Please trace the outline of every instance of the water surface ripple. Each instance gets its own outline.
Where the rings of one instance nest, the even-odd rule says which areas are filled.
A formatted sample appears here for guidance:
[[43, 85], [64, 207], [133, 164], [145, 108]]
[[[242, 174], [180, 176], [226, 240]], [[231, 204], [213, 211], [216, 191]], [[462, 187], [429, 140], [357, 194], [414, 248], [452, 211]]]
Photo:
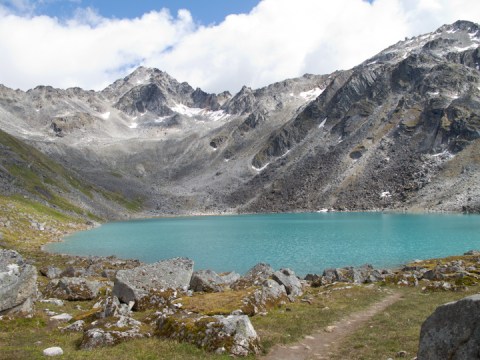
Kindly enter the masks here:
[[234, 270], [243, 273], [258, 262], [267, 262], [275, 268], [288, 267], [300, 274], [318, 273], [329, 267], [356, 266], [369, 263], [377, 267], [393, 267], [418, 258], [422, 259], [460, 254], [468, 250], [480, 248], [480, 215], [363, 213], [303, 213], [299, 214], [276, 214], [187, 217], [152, 219], [108, 223], [92, 230], [76, 233], [66, 238], [65, 242], [49, 244], [46, 250], [77, 255], [96, 255], [103, 256], [114, 255], [124, 258], [136, 258], [147, 263], [178, 256], [189, 257], [195, 261], [195, 269], [211, 269], [218, 272]]

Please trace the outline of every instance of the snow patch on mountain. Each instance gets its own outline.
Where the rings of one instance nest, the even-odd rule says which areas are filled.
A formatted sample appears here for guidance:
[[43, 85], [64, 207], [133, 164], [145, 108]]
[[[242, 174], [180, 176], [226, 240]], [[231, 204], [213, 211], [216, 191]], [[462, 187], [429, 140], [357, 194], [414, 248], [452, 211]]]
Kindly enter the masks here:
[[318, 87], [311, 90], [303, 92], [302, 92], [298, 95], [306, 100], [312, 100], [316, 98], [321, 95], [324, 90], [325, 89], [318, 88]]
[[230, 117], [230, 115], [226, 113], [222, 110], [214, 111], [209, 110], [200, 108], [192, 108], [187, 106], [183, 104], [178, 104], [178, 103], [170, 109], [175, 112], [188, 117], [191, 118], [200, 116], [208, 119], [214, 121], [224, 120]]
[[252, 169], [258, 172], [260, 172], [267, 168], [270, 164], [271, 163], [268, 163], [263, 166], [264, 167], [258, 168], [252, 165]]

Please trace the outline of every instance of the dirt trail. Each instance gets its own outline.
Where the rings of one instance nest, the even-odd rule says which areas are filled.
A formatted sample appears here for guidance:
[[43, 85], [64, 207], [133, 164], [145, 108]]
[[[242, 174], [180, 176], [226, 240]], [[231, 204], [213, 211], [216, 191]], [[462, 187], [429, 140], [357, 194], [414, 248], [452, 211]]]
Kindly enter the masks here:
[[268, 360], [289, 360], [312, 359], [328, 359], [330, 352], [331, 354], [342, 340], [364, 325], [370, 318], [386, 309], [386, 308], [399, 300], [401, 296], [400, 292], [390, 295], [366, 309], [362, 311], [351, 314], [347, 318], [340, 320], [324, 329], [319, 329], [299, 342], [287, 345], [275, 345], [268, 354], [261, 359]]

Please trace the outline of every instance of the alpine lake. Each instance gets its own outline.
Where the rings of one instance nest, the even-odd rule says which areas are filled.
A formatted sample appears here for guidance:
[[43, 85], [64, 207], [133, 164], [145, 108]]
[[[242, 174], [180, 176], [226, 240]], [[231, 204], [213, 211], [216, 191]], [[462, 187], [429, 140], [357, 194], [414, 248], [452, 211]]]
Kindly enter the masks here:
[[234, 271], [243, 273], [259, 262], [269, 263], [276, 269], [289, 267], [299, 275], [310, 273], [320, 273], [326, 268], [350, 266], [360, 266], [367, 263], [377, 268], [393, 268], [414, 260], [459, 255], [471, 249], [480, 249], [480, 215], [436, 214], [364, 213], [360, 212], [334, 213], [303, 213], [218, 216], [199, 216], [150, 219], [108, 223], [94, 229], [73, 234], [66, 237], [63, 242], [47, 244], [46, 251], [76, 255], [117, 256], [121, 258], [134, 258], [149, 263], [175, 257], [187, 257], [195, 261], [195, 270], [210, 269], [219, 272]]

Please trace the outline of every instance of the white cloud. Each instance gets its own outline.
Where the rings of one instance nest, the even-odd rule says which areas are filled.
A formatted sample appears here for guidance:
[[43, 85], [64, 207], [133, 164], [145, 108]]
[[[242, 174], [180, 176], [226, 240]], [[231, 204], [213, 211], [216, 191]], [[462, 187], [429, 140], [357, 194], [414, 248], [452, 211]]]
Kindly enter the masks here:
[[[178, 79], [212, 92], [227, 90], [235, 92], [244, 84], [255, 88], [290, 77], [298, 76], [304, 73], [328, 73], [338, 69], [349, 68], [405, 37], [431, 31], [446, 23], [461, 19], [480, 22], [480, 2], [476, 0], [376, 0], [371, 4], [362, 0], [341, 0], [329, 1], [307, 0], [264, 0], [248, 15], [230, 15], [219, 26], [197, 27], [188, 11], [182, 11], [174, 18], [166, 11], [152, 12], [135, 19], [105, 19], [90, 9], [78, 10], [74, 18], [63, 23], [53, 18], [38, 16], [15, 16], [0, 7], [0, 82], [12, 87], [29, 88], [39, 84], [49, 84], [60, 87], [77, 86], [97, 89], [125, 75], [139, 64], [160, 68]], [[19, 0], [25, 4], [29, 1]]]

